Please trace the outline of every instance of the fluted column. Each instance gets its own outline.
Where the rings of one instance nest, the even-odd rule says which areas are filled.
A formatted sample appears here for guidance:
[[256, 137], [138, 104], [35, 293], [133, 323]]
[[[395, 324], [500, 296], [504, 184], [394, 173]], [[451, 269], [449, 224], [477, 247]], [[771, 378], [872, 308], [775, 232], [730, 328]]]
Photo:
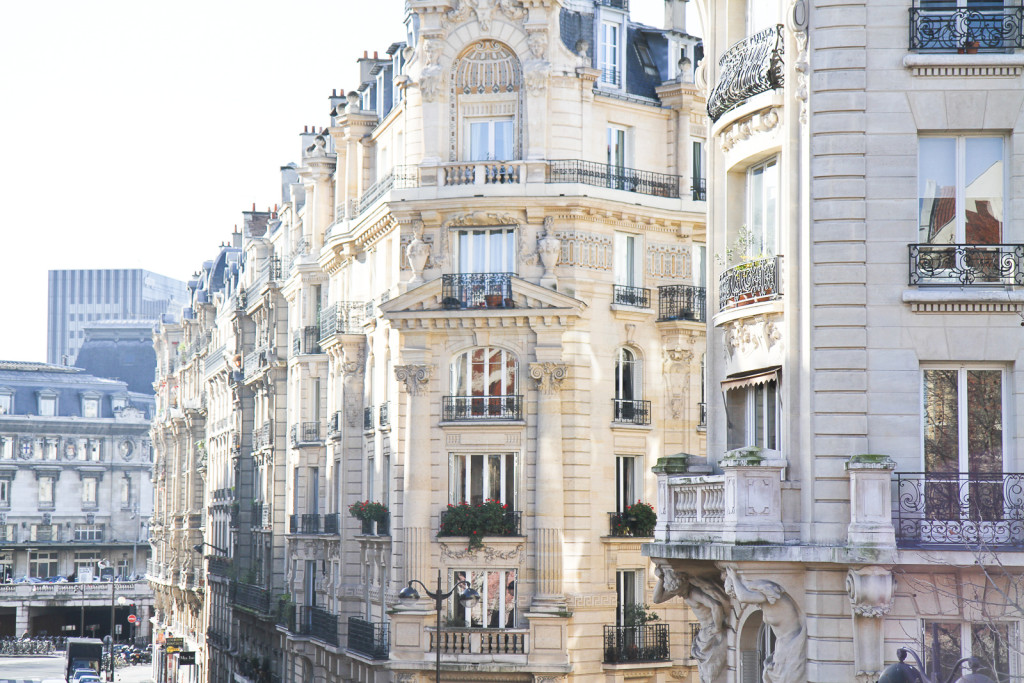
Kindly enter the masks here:
[[532, 609], [556, 611], [565, 610], [562, 563], [564, 526], [562, 427], [560, 386], [567, 374], [566, 364], [550, 362], [530, 363], [530, 376], [536, 381], [538, 391], [535, 506], [533, 515], [536, 544], [535, 569], [538, 583]]
[[398, 365], [394, 369], [396, 378], [404, 385], [408, 398], [405, 427], [403, 456], [404, 488], [402, 520], [405, 559], [405, 576], [402, 582], [414, 579], [422, 579], [429, 576], [428, 564], [429, 560], [431, 477], [430, 420], [429, 383], [433, 370], [432, 366], [421, 364]]

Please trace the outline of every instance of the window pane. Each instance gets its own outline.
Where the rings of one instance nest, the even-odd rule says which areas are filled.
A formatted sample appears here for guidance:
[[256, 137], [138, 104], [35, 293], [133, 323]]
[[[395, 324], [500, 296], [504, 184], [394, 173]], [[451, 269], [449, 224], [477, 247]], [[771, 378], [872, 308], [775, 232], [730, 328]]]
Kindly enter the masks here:
[[957, 370], [924, 370], [923, 375], [924, 449], [925, 471], [929, 473], [950, 473], [959, 471], [958, 439], [959, 425], [957, 410]]
[[489, 151], [489, 134], [490, 122], [475, 122], [470, 124], [470, 160], [474, 161], [487, 160]]
[[513, 124], [512, 120], [499, 120], [494, 122], [494, 143], [493, 158], [500, 160], [509, 160], [513, 158]]
[[750, 223], [750, 232], [751, 242], [746, 256], [752, 256], [760, 253], [761, 249], [762, 236], [765, 228], [764, 203], [764, 167], [754, 169], [751, 173], [749, 181]]
[[925, 622], [925, 657], [926, 667], [930, 673], [935, 671], [935, 662], [932, 656], [934, 643], [938, 642], [939, 654], [939, 664], [944, 675], [951, 670], [956, 661], [962, 657], [961, 623]]
[[487, 457], [488, 470], [487, 475], [487, 490], [485, 495], [489, 499], [500, 499], [502, 471], [501, 455], [491, 455]]
[[726, 393], [727, 444], [727, 450], [731, 450], [745, 446], [746, 432], [746, 390], [734, 390]]
[[967, 470], [973, 475], [969, 493], [970, 507], [969, 513], [972, 520], [996, 521], [1004, 519], [1002, 478], [1003, 464], [1002, 454], [1001, 385], [1001, 372], [997, 370], [970, 370], [966, 372], [967, 396]]
[[489, 260], [487, 264], [486, 272], [497, 273], [506, 272], [505, 268], [506, 260], [504, 252], [504, 240], [503, 231], [495, 230], [485, 233], [488, 243]]
[[778, 404], [777, 393], [778, 390], [777, 383], [773, 381], [768, 383], [766, 387], [766, 440], [764, 446], [767, 448], [776, 449], [779, 447], [777, 441], [777, 424], [778, 420], [777, 409]]
[[954, 243], [956, 238], [956, 140], [952, 138], [936, 138], [927, 137], [919, 139], [919, 242], [945, 244]]
[[966, 244], [996, 244], [1001, 242], [1001, 232], [1003, 216], [1003, 140], [999, 138], [966, 138], [965, 180]]
[[778, 166], [774, 161], [765, 166], [764, 181], [764, 225], [760, 248], [753, 256], [773, 256], [776, 252], [778, 185]]
[[469, 475], [470, 485], [470, 492], [469, 501], [473, 506], [483, 502], [484, 494], [484, 465], [483, 460], [484, 456], [480, 455], [473, 455], [469, 457], [470, 463], [470, 471]]
[[758, 446], [764, 446], [766, 416], [765, 411], [766, 400], [765, 395], [765, 384], [758, 384], [752, 388], [754, 399], [754, 431], [752, 444]]
[[516, 454], [506, 454], [503, 456], [505, 465], [504, 478], [505, 476], [503, 494], [501, 499], [504, 504], [508, 505], [513, 509], [517, 509], [516, 490], [517, 473], [516, 464]]
[[1011, 625], [1004, 623], [1000, 624], [974, 623], [972, 627], [972, 640], [971, 655], [980, 659], [995, 672], [999, 675], [997, 680], [1008, 680], [1010, 673], [1010, 657], [1009, 642], [1011, 630]]

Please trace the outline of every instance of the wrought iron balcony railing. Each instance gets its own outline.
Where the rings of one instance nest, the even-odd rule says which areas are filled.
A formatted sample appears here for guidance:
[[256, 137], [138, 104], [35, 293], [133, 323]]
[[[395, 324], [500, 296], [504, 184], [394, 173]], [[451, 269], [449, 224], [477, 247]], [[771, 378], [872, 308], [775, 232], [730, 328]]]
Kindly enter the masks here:
[[718, 79], [707, 101], [708, 113], [713, 122], [718, 120], [721, 116], [757, 94], [780, 88], [784, 85], [783, 55], [784, 51], [783, 28], [781, 24], [763, 30], [731, 46], [719, 60]]
[[361, 527], [360, 534], [366, 536], [390, 536], [390, 513], [385, 513], [384, 518], [376, 521], [369, 519], [361, 520]]
[[687, 285], [668, 285], [658, 287], [658, 295], [659, 321], [683, 320], [687, 321], [706, 322], [706, 288]]
[[651, 402], [647, 400], [619, 399], [613, 399], [613, 421], [617, 423], [621, 423], [641, 425], [649, 425], [651, 422]]
[[386, 401], [379, 406], [379, 426], [382, 428], [386, 428], [390, 426], [389, 407], [390, 403]]
[[318, 514], [291, 514], [289, 520], [289, 531], [293, 534], [301, 534], [314, 535], [322, 533], [322, 517]]
[[209, 574], [213, 576], [217, 576], [222, 578], [226, 578], [230, 576], [230, 572], [232, 565], [230, 558], [210, 555], [208, 559]]
[[278, 617], [278, 623], [285, 627], [288, 632], [294, 635], [309, 637], [333, 645], [338, 646], [338, 620], [337, 616], [321, 608], [313, 606], [296, 606], [289, 603], [282, 603]]
[[364, 406], [363, 423], [364, 431], [368, 432], [374, 430], [374, 415], [373, 406]]
[[[501, 523], [486, 532], [485, 536], [508, 537], [522, 535], [521, 530], [522, 512], [510, 509], [503, 509]], [[468, 531], [457, 524], [453, 524], [449, 514], [460, 515], [462, 510], [469, 504], [463, 503], [457, 506], [452, 506], [442, 510], [439, 523], [441, 527], [437, 533], [438, 537], [469, 535]]]
[[499, 396], [443, 396], [443, 421], [504, 420], [522, 420], [522, 395], [501, 395]]
[[896, 492], [893, 520], [898, 545], [902, 547], [945, 547], [1024, 548], [1024, 473], [906, 473], [894, 473]]
[[1003, 53], [1024, 47], [1024, 9], [1019, 2], [1005, 2], [998, 0], [971, 3], [970, 7], [957, 7], [955, 2], [943, 3], [947, 6], [938, 7], [939, 3], [931, 3], [930, 7], [921, 5], [920, 0], [916, 0], [910, 9], [909, 50], [930, 53]]
[[372, 659], [389, 659], [389, 628], [387, 623], [375, 623], [356, 617], [348, 617], [348, 630], [347, 649], [368, 657]]
[[327, 428], [327, 438], [341, 438], [343, 431], [343, 411], [336, 411], [329, 416]]
[[616, 86], [621, 86], [621, 69], [617, 67], [602, 67], [600, 75], [600, 83]]
[[668, 661], [670, 657], [669, 642], [669, 624], [647, 624], [632, 626], [622, 626], [604, 625], [604, 663], [618, 663]]
[[1024, 284], [1024, 244], [909, 244], [909, 284], [918, 286], [935, 285], [958, 286], [999, 286]]
[[781, 255], [748, 262], [729, 268], [719, 276], [719, 308], [723, 310], [743, 305], [778, 299], [781, 295]]
[[547, 183], [580, 183], [588, 185], [622, 190], [659, 197], [681, 198], [683, 190], [683, 178], [680, 176], [653, 172], [596, 162], [569, 159], [571, 160], [550, 160], [548, 167]]
[[650, 289], [624, 285], [613, 285], [613, 304], [632, 306], [643, 308], [650, 308], [651, 304]]
[[691, 183], [691, 195], [693, 201], [706, 201], [706, 178], [694, 177]]
[[257, 612], [261, 614], [270, 614], [270, 591], [262, 587], [237, 581], [232, 583], [229, 592], [229, 596], [232, 603], [237, 606]]
[[329, 513], [324, 515], [323, 520], [323, 533], [326, 534], [337, 535], [340, 530], [340, 517], [339, 513]]
[[320, 334], [320, 330], [318, 326], [306, 326], [293, 332], [293, 355], [310, 354], [318, 354], [322, 353], [319, 343]]
[[459, 274], [442, 274], [442, 305], [447, 309], [476, 308], [512, 308], [514, 304], [512, 298], [511, 279], [514, 275], [510, 273], [463, 273]]
[[375, 183], [362, 194], [358, 203], [358, 212], [361, 214], [371, 207], [381, 196], [392, 189], [414, 188], [419, 186], [418, 168], [414, 166], [400, 166], [393, 167], [391, 171]]
[[616, 537], [648, 537], [652, 536], [653, 526], [650, 530], [640, 528], [636, 519], [623, 512], [609, 512], [609, 536]]
[[363, 334], [362, 326], [366, 311], [366, 302], [358, 302], [344, 301], [335, 303], [320, 312], [320, 338], [325, 339], [334, 334]]

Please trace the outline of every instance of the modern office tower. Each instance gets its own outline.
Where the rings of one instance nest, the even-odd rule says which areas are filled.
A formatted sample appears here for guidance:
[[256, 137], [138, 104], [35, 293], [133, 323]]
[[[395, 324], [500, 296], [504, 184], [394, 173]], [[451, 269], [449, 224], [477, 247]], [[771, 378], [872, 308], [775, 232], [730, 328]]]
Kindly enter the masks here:
[[[131, 392], [125, 383], [88, 375], [78, 368], [38, 363], [2, 361], [0, 365], [0, 636], [104, 636], [111, 633], [112, 618], [118, 642], [136, 636], [148, 641], [154, 595], [144, 577], [149, 556], [148, 525], [152, 510], [152, 453], [148, 422], [153, 409], [153, 395]], [[128, 620], [129, 614], [136, 614], [135, 627]]]
[[184, 282], [140, 269], [75, 269], [71, 270], [51, 270], [48, 275], [47, 362], [52, 364], [73, 365], [84, 340], [86, 328], [98, 321], [121, 320], [142, 320], [159, 321], [165, 313], [177, 317], [188, 299]]
[[920, 654], [933, 680], [951, 680], [967, 674], [953, 665], [968, 655], [984, 660], [987, 680], [1009, 680], [1021, 675], [1022, 474], [1021, 334], [1024, 217], [1020, 199], [1024, 139], [1020, 3], [863, 0], [837, 3], [767, 0], [712, 0], [704, 4], [706, 62], [698, 74], [708, 106], [708, 246], [713, 274], [708, 316], [708, 460], [670, 459], [660, 465], [657, 541], [646, 549], [661, 572], [659, 599], [689, 601], [701, 624], [693, 648], [703, 683], [777, 681], [874, 683], [903, 646]]

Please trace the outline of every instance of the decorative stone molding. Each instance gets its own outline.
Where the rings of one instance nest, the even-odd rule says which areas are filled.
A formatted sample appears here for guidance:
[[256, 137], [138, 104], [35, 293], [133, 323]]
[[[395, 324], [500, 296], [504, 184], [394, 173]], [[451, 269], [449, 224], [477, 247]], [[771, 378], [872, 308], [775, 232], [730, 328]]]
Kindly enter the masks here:
[[696, 333], [690, 332], [677, 335], [673, 346], [665, 345], [664, 352], [663, 373], [665, 378], [669, 409], [673, 419], [681, 419], [685, 403], [685, 394], [691, 371], [691, 366], [697, 357], [694, 351], [698, 337]]
[[1019, 78], [1024, 72], [1024, 56], [1017, 54], [974, 54], [970, 55], [948, 54], [909, 54], [903, 57], [903, 65], [913, 76], [930, 77], [979, 78]]
[[565, 683], [567, 677], [560, 675], [542, 674], [542, 675], [533, 675], [533, 683]]
[[895, 530], [892, 523], [890, 503], [891, 474], [895, 467], [895, 462], [886, 455], [866, 454], [853, 456], [845, 465], [850, 481], [850, 523], [848, 527], [848, 543], [852, 546], [861, 546], [895, 548]]
[[890, 612], [893, 603], [894, 583], [892, 572], [884, 567], [874, 566], [869, 566], [858, 569], [850, 569], [847, 576], [846, 585], [853, 613], [858, 616], [870, 618], [881, 618]]
[[542, 231], [538, 237], [537, 244], [537, 253], [544, 269], [539, 285], [553, 289], [557, 289], [557, 280], [554, 269], [557, 264], [561, 254], [561, 242], [555, 236], [553, 228], [553, 218], [549, 216], [544, 218]]
[[581, 231], [558, 231], [553, 234], [561, 243], [560, 263], [567, 265], [605, 271], [612, 270], [612, 238], [597, 234]]
[[690, 246], [653, 242], [648, 242], [646, 257], [646, 274], [653, 278], [672, 279], [688, 278], [691, 270], [690, 261]]
[[520, 21], [526, 17], [526, 12], [520, 0], [457, 0], [457, 4], [444, 15], [445, 22], [452, 24], [457, 24], [465, 22], [470, 14], [474, 15], [483, 32], [489, 32], [495, 11], [499, 11], [512, 21]]
[[733, 123], [720, 132], [722, 151], [729, 151], [737, 142], [741, 142], [761, 133], [768, 133], [779, 127], [781, 120], [781, 109], [773, 107]]
[[524, 548], [523, 544], [518, 544], [513, 548], [503, 551], [486, 544], [480, 549], [463, 548], [455, 551], [445, 543], [440, 543], [441, 557], [456, 560], [464, 560], [469, 558], [489, 564], [499, 562], [507, 562], [519, 559]]
[[530, 363], [530, 377], [536, 381], [538, 390], [545, 395], [555, 395], [560, 389], [563, 381], [567, 375], [567, 367], [564, 363], [544, 362], [538, 362], [536, 363]]
[[406, 365], [399, 365], [394, 367], [396, 379], [400, 382], [404, 383], [407, 391], [412, 396], [419, 396], [426, 395], [429, 382], [433, 374], [434, 367], [430, 365], [410, 364]]
[[775, 651], [771, 659], [765, 662], [764, 681], [788, 682], [805, 681], [806, 653], [806, 632], [803, 616], [796, 602], [779, 583], [767, 580], [745, 581], [732, 566], [725, 569], [724, 591], [741, 606], [752, 605], [760, 609], [764, 623], [770, 627], [776, 639]]
[[520, 221], [518, 217], [508, 213], [491, 212], [483, 211], [473, 211], [471, 212], [455, 214], [446, 221], [443, 227], [448, 228], [455, 228], [467, 226], [498, 226], [503, 225], [518, 226]]
[[793, 0], [786, 18], [788, 31], [794, 36], [797, 46], [797, 52], [794, 62], [794, 68], [796, 72], [795, 96], [799, 103], [799, 120], [802, 125], [807, 123], [809, 67], [807, 58], [808, 50], [808, 37], [807, 28], [808, 14], [806, 0]]

